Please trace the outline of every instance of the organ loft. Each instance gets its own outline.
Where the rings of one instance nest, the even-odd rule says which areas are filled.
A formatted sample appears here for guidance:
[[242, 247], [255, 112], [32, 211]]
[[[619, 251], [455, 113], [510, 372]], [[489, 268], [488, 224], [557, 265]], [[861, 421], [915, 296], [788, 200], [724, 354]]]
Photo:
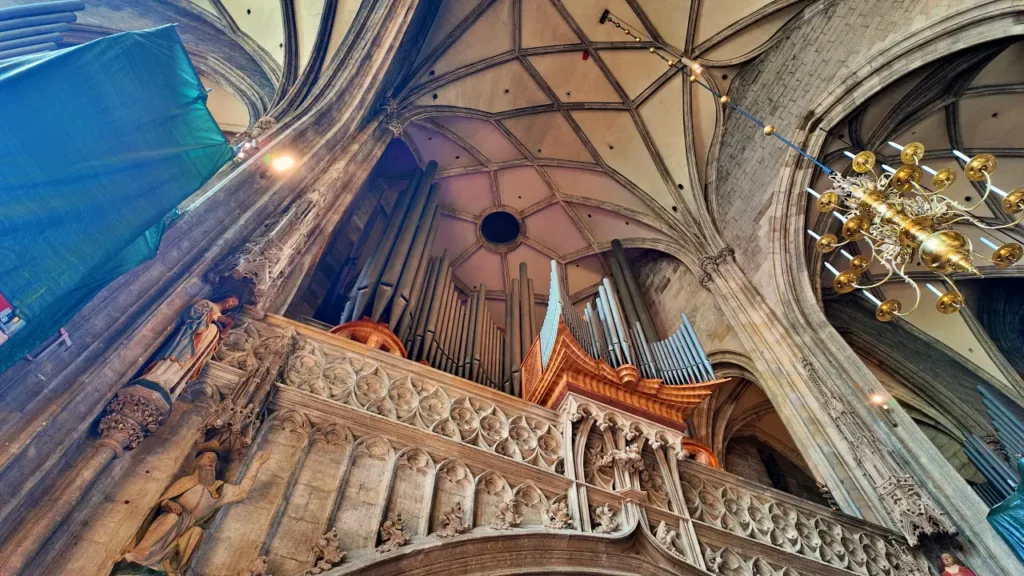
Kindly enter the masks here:
[[908, 0], [629, 0], [0, 0], [0, 152], [8, 160], [0, 184], [0, 575], [209, 576], [600, 574], [763, 576], [1007, 576], [1024, 572], [1024, 380], [1020, 344], [1024, 145], [1020, 137], [1024, 6], [1017, 0], [919, 3]]

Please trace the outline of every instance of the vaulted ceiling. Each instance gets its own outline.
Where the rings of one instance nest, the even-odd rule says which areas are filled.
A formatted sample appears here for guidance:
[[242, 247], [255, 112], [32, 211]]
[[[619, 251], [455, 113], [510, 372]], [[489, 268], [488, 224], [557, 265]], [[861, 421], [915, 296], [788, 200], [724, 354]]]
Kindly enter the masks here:
[[[563, 267], [569, 293], [585, 298], [608, 269], [601, 255], [617, 237], [628, 247], [657, 246], [659, 242], [685, 244], [703, 207], [703, 174], [722, 111], [716, 96], [687, 81], [688, 72], [651, 52], [656, 43], [668, 48], [657, 52], [674, 60], [684, 53], [706, 67], [705, 81], [723, 93], [742, 65], [765, 50], [784, 26], [808, 3], [803, 0], [607, 0], [444, 0], [415, 65], [414, 79], [397, 98], [404, 127], [403, 137], [421, 162], [437, 160], [445, 216], [438, 234], [437, 251], [448, 249], [457, 279], [470, 289], [484, 282], [497, 300], [522, 261], [527, 263], [539, 295], [547, 294], [550, 259]], [[511, 252], [496, 251], [478, 239], [477, 229], [482, 216], [501, 207], [520, 217], [525, 229], [524, 241]], [[600, 18], [606, 9], [641, 41]]]

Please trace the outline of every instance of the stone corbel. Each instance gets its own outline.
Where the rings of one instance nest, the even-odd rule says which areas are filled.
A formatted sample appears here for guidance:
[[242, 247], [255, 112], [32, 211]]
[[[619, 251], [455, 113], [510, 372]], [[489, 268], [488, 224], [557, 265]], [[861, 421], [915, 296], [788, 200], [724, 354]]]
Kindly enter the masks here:
[[724, 263], [729, 259], [735, 258], [735, 251], [733, 248], [726, 246], [713, 255], [700, 256], [699, 265], [701, 272], [698, 279], [699, 285], [707, 290], [711, 290], [708, 286], [713, 280], [712, 272], [717, 272], [718, 267]]
[[115, 457], [120, 457], [125, 451], [137, 448], [145, 438], [156, 432], [165, 420], [171, 409], [171, 404], [165, 392], [137, 384], [130, 384], [120, 390], [108, 404], [98, 426], [100, 437], [96, 445], [108, 447], [113, 451]]
[[405, 124], [399, 116], [399, 110], [400, 104], [389, 96], [385, 101], [383, 106], [384, 110], [384, 122], [396, 138], [401, 137], [404, 132]]

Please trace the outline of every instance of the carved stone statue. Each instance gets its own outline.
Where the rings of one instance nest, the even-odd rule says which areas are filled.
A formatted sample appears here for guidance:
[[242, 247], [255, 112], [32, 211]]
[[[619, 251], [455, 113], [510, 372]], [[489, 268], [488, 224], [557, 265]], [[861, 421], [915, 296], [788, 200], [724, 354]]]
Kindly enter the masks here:
[[616, 513], [607, 503], [605, 505], [595, 508], [592, 513], [592, 518], [594, 526], [593, 531], [599, 534], [607, 534], [615, 531], [618, 526], [618, 522], [616, 518]]
[[498, 530], [509, 530], [519, 525], [522, 521], [522, 517], [516, 513], [517, 498], [513, 496], [499, 505], [494, 518], [491, 524], [491, 528]]
[[236, 298], [231, 297], [216, 303], [207, 300], [200, 300], [188, 308], [182, 315], [174, 332], [157, 352], [140, 377], [132, 383], [148, 382], [165, 391], [171, 401], [180, 394], [188, 383], [197, 377], [206, 363], [214, 354], [222, 336], [232, 324], [232, 320], [224, 315], [225, 311], [236, 307], [239, 303]]
[[382, 543], [377, 549], [377, 553], [386, 553], [394, 551], [407, 543], [410, 537], [408, 533], [404, 530], [404, 521], [400, 513], [395, 513], [386, 521], [382, 525], [380, 529]]
[[567, 504], [564, 500], [551, 504], [547, 512], [548, 520], [547, 518], [546, 527], [554, 529], [563, 529], [572, 527], [572, 518], [569, 513]]
[[940, 557], [939, 567], [941, 576], [977, 576], [970, 568], [962, 565], [956, 557], [949, 553], [943, 553]]
[[145, 527], [144, 534], [123, 557], [124, 562], [137, 564], [173, 576], [183, 573], [193, 553], [201, 542], [204, 530], [200, 526], [214, 515], [220, 508], [246, 498], [253, 486], [260, 469], [270, 456], [269, 451], [259, 454], [239, 484], [229, 484], [217, 479], [217, 469], [218, 455], [215, 446], [207, 446], [201, 449], [196, 457], [196, 467], [193, 473], [174, 482], [161, 497], [155, 519]]
[[443, 511], [441, 520], [442, 528], [437, 533], [438, 538], [446, 538], [455, 536], [464, 533], [466, 529], [463, 519], [464, 511], [461, 502], [457, 502], [454, 506]]

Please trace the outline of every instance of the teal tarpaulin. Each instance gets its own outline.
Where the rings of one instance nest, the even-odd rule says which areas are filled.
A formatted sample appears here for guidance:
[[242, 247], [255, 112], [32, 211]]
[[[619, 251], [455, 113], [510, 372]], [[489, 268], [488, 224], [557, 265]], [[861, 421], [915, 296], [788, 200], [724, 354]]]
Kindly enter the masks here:
[[1014, 493], [990, 510], [987, 516], [988, 521], [1006, 542], [1021, 562], [1024, 563], [1024, 457], [1018, 461], [1018, 472], [1021, 479]]
[[53, 335], [106, 284], [156, 253], [166, 217], [232, 157], [233, 151], [205, 106], [206, 93], [173, 26], [119, 34], [62, 50], [0, 62], [0, 289], [27, 324], [0, 347], [0, 372]]

